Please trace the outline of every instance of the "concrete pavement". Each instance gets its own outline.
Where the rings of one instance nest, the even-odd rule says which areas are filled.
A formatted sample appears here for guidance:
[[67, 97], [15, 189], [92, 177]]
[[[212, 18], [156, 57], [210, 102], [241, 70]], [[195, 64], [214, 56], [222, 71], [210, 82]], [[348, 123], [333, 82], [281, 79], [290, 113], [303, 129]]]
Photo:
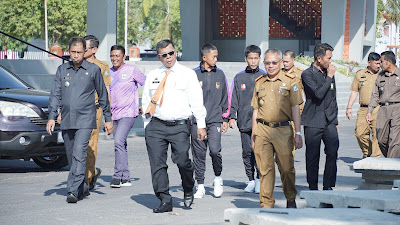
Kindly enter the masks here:
[[[211, 159], [207, 156], [206, 185], [206, 195], [204, 199], [195, 199], [192, 209], [188, 210], [183, 207], [183, 192], [177, 167], [169, 160], [169, 176], [174, 209], [172, 213], [156, 214], [152, 213], [152, 209], [160, 203], [153, 193], [148, 158], [144, 138], [136, 136], [128, 138], [129, 163], [132, 181], [132, 186], [115, 189], [109, 187], [113, 170], [114, 160], [113, 139], [100, 139], [99, 146], [97, 164], [103, 171], [96, 188], [89, 197], [75, 204], [66, 204], [66, 181], [69, 170], [53, 171], [43, 170], [31, 161], [27, 162], [19, 160], [0, 160], [0, 224], [166, 224], [224, 224], [224, 210], [228, 208], [259, 208], [259, 199], [257, 194], [244, 192], [246, 179], [241, 154], [240, 136], [237, 128], [223, 135], [222, 144], [224, 192], [221, 198], [213, 198], [212, 193], [212, 182], [214, 177], [212, 172]], [[354, 130], [355, 116], [352, 121], [340, 120], [340, 145], [338, 163], [338, 176], [335, 190], [351, 190], [356, 188], [362, 180], [361, 175], [352, 171], [352, 163], [362, 158], [362, 154], [353, 135]], [[304, 148], [297, 151], [295, 159], [296, 177], [296, 185], [299, 192], [307, 189]], [[277, 171], [275, 187], [276, 208], [286, 208], [286, 200], [283, 194], [279, 173]], [[325, 158], [322, 152], [320, 168], [320, 189], [322, 189], [322, 176]], [[306, 202], [298, 196], [296, 201], [299, 208], [306, 208]]]

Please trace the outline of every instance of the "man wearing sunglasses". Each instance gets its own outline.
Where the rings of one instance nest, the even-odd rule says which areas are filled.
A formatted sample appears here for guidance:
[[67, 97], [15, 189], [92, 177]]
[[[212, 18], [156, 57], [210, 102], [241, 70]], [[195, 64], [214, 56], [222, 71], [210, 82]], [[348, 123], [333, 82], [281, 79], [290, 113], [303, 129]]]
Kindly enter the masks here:
[[[252, 145], [258, 168], [260, 172], [260, 204], [262, 208], [273, 208], [275, 201], [273, 194], [275, 179], [275, 174], [274, 155], [279, 169], [285, 196], [287, 200], [287, 208], [296, 208], [296, 196], [294, 158], [292, 152], [293, 148], [300, 149], [302, 146], [300, 114], [299, 105], [303, 102], [299, 86], [300, 80], [293, 75], [281, 71], [282, 54], [280, 50], [274, 49], [268, 49], [265, 54], [264, 64], [268, 75], [257, 79], [254, 90], [251, 104], [253, 108], [252, 129]], [[295, 131], [296, 136], [293, 133], [292, 123], [294, 123]]]
[[161, 213], [173, 211], [172, 198], [169, 192], [169, 183], [167, 169], [167, 152], [170, 144], [172, 161], [178, 166], [184, 192], [184, 205], [189, 208], [193, 201], [193, 190], [194, 182], [193, 175], [194, 167], [192, 162], [189, 157], [190, 140], [189, 119], [193, 114], [196, 119], [198, 127], [197, 132], [197, 137], [199, 141], [203, 141], [206, 135], [205, 125], [206, 110], [203, 104], [203, 100], [202, 91], [195, 72], [189, 68], [183, 66], [178, 63], [176, 57], [176, 52], [173, 42], [169, 40], [163, 40], [158, 42], [156, 47], [159, 59], [163, 65], [159, 68], [150, 72], [147, 76], [144, 88], [142, 102], [145, 120], [145, 139], [150, 163], [153, 187], [155, 194], [161, 201], [159, 206], [153, 209], [153, 213]]

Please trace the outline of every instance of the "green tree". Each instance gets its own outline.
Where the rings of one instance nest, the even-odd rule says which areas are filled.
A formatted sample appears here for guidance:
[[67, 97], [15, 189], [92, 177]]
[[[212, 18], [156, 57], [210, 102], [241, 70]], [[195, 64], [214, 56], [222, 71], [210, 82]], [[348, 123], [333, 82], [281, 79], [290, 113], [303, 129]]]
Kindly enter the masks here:
[[396, 26], [399, 24], [400, 20], [400, 0], [387, 0], [385, 5], [385, 9], [386, 17], [388, 21], [393, 23], [397, 25]]
[[[4, 32], [28, 42], [33, 38], [39, 38], [44, 39], [45, 28], [44, 23], [44, 0], [0, 0], [0, 29]], [[63, 49], [67, 49], [69, 39], [74, 36], [82, 36], [86, 34], [86, 0], [48, 0], [48, 19], [49, 45], [59, 44]], [[11, 38], [9, 38], [3, 35], [0, 35], [0, 50], [10, 49], [18, 51], [23, 51], [27, 46]]]
[[[148, 30], [145, 25], [145, 19], [142, 8], [142, 0], [129, 0], [128, 3], [128, 45], [137, 44], [142, 44], [146, 41], [147, 37]], [[125, 0], [118, 0], [117, 3], [117, 44], [124, 46], [125, 40], [124, 42], [125, 28]]]
[[157, 42], [163, 39], [170, 39], [175, 43], [177, 50], [181, 50], [182, 46], [181, 38], [180, 15], [179, 0], [143, 0], [143, 10], [144, 14], [147, 19], [147, 24], [152, 32], [150, 32], [151, 36], [150, 38], [153, 48]]
[[384, 10], [384, 5], [382, 0], [378, 0], [377, 5], [377, 13], [376, 24], [378, 24]]
[[68, 43], [69, 39], [75, 36], [86, 36], [86, 28], [87, 0], [48, 0], [48, 20], [49, 40], [49, 44], [53, 45], [57, 44], [61, 46], [64, 50], [68, 49]]
[[[25, 1], [17, 0], [0, 0], [0, 30], [6, 33], [21, 39], [28, 42], [33, 38], [43, 38], [44, 28], [44, 20], [42, 20], [42, 14], [44, 14], [44, 10], [43, 1], [39, 0], [23, 0]], [[28, 46], [22, 43], [15, 40], [4, 35], [0, 34], [0, 50], [11, 49], [17, 51], [21, 51]]]

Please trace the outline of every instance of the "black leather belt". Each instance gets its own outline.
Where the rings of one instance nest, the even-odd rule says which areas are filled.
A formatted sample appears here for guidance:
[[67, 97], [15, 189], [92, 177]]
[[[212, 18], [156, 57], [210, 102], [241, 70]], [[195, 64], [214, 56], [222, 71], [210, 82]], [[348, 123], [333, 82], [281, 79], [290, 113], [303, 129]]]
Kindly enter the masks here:
[[180, 120], [162, 120], [156, 117], [153, 117], [153, 119], [162, 123], [168, 126], [172, 126], [179, 125], [187, 124], [188, 123], [188, 119]]
[[368, 108], [368, 105], [360, 105], [360, 107], [364, 107]]
[[400, 102], [387, 102], [385, 103], [379, 103], [380, 106], [387, 106], [395, 104], [400, 103]]
[[263, 124], [272, 128], [283, 126], [287, 126], [291, 124], [291, 121], [287, 121], [274, 123], [269, 123], [264, 121], [260, 119], [258, 119], [257, 122]]

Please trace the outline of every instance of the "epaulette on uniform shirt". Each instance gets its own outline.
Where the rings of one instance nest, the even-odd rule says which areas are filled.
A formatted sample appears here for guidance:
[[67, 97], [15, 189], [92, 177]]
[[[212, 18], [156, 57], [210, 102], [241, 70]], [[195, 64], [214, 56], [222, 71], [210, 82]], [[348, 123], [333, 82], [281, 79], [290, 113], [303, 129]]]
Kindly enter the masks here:
[[263, 75], [261, 75], [255, 79], [255, 83], [256, 82], [265, 76]]
[[285, 73], [286, 76], [292, 79], [293, 79], [297, 76], [296, 75], [288, 73]]

